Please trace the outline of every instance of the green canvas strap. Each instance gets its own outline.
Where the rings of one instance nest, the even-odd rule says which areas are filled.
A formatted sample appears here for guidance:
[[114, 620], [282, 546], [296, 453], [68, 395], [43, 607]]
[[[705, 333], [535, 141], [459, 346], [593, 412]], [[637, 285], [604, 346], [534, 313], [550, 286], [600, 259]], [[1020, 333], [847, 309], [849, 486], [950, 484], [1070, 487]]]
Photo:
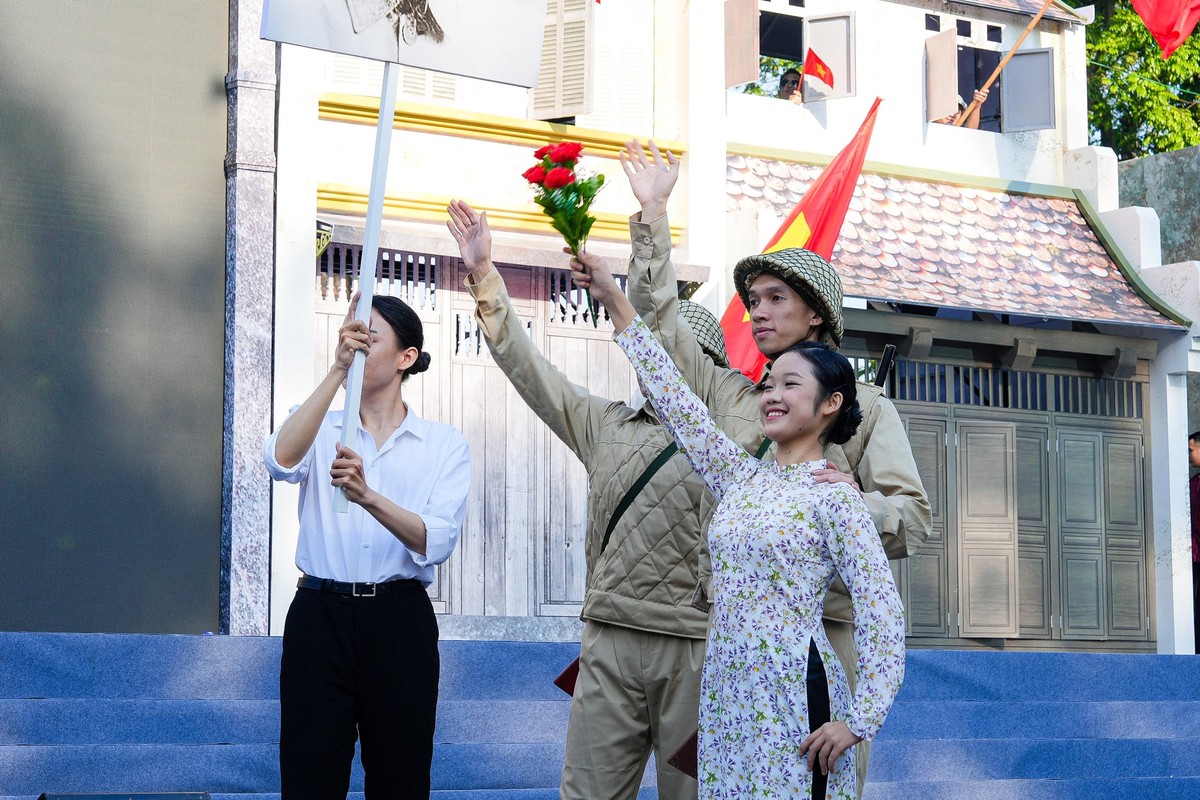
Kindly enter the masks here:
[[[623, 515], [632, 503], [649, 482], [657, 471], [678, 451], [678, 443], [672, 442], [652, 461], [626, 493], [616, 507], [608, 525], [601, 544], [601, 553], [606, 549], [613, 531]], [[761, 459], [766, 453], [772, 443], [770, 439], [765, 437], [754, 456]]]
[[607, 546], [612, 533], [622, 516], [637, 496], [645, 487], [659, 469], [678, 451], [678, 445], [673, 440], [646, 468], [636, 481], [629, 489], [618, 504], [611, 517], [602, 541], [601, 554]]

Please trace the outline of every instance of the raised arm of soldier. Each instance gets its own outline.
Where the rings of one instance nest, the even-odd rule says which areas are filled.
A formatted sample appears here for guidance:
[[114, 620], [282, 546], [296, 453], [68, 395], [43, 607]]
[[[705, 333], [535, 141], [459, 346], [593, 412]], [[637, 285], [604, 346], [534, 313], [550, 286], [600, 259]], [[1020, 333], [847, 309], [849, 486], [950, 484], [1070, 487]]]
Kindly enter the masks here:
[[711, 353], [707, 353], [689, 324], [680, 324], [682, 308], [678, 294], [676, 273], [670, 259], [672, 244], [666, 209], [667, 202], [680, 174], [681, 162], [672, 152], [662, 152], [652, 140], [647, 143], [648, 152], [638, 140], [630, 140], [620, 155], [620, 160], [641, 211], [629, 218], [632, 249], [628, 275], [627, 293], [636, 313], [641, 317], [670, 354], [693, 391], [707, 404], [725, 431], [744, 448], [757, 453], [763, 440], [756, 402], [739, 407], [723, 399], [752, 389], [737, 371], [729, 369], [724, 357], [715, 362]]
[[491, 260], [492, 241], [486, 213], [479, 213], [463, 200], [453, 200], [448, 208], [447, 227], [459, 247], [461, 256], [469, 271], [465, 283], [476, 302], [475, 317], [494, 360], [533, 411], [580, 459], [586, 461], [596, 441], [596, 435], [614, 401], [593, 395], [584, 387], [572, 382], [535, 348], [511, 304], [505, 283]]

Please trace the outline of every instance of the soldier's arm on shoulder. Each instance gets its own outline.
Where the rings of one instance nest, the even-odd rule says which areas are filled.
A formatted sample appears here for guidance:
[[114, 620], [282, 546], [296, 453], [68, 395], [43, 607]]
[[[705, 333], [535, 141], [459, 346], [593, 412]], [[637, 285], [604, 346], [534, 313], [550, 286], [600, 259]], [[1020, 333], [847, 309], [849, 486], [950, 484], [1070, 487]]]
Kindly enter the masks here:
[[893, 403], [877, 391], [865, 393], [864, 419], [859, 431], [845, 449], [852, 473], [859, 482], [868, 509], [883, 541], [888, 557], [894, 559], [911, 556], [930, 534], [932, 522], [931, 507], [920, 477], [904, 426]]

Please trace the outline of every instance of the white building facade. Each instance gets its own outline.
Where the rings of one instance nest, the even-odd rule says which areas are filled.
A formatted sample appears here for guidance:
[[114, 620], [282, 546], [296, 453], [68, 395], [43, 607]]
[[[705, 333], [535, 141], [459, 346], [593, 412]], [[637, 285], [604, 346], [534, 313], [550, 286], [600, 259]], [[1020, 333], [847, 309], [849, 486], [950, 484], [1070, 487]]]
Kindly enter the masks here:
[[[585, 144], [583, 168], [607, 174], [589, 247], [622, 270], [629, 251], [626, 218], [636, 208], [615, 156], [628, 138], [652, 139], [682, 155], [685, 169], [669, 210], [680, 280], [719, 315], [733, 294], [729, 276], [735, 259], [760, 249], [818, 169], [849, 141], [876, 97], [882, 98], [864, 173], [834, 260], [847, 284], [847, 355], [867, 365], [885, 342], [897, 343], [903, 356], [891, 386], [935, 504], [935, 534], [918, 556], [897, 565], [915, 645], [1193, 651], [1190, 602], [1186, 482], [1186, 373], [1198, 371], [1196, 264], [1165, 268], [1155, 260], [1153, 211], [1119, 210], [1113, 154], [1088, 145], [1083, 19], [1056, 5], [1026, 38], [975, 130], [930, 123], [927, 99], [945, 89], [931, 38], [953, 39], [962, 85], [971, 86], [1013, 46], [1037, 9], [1023, 0], [954, 4], [873, 0], [732, 0], [704, 3], [675, 0], [549, 0], [541, 84], [532, 90], [402, 67], [381, 239], [386, 264], [380, 290], [400, 295], [422, 314], [434, 367], [409, 383], [417, 413], [460, 426], [472, 444], [475, 474], [468, 523], [459, 548], [431, 589], [445, 636], [571, 639], [583, 595], [583, 469], [524, 407], [479, 343], [454, 246], [444, 227], [445, 205], [455, 197], [487, 211], [496, 235], [496, 257], [535, 342], [570, 377], [600, 395], [624, 400], [633, 391], [631, 373], [604, 326], [592, 328], [564, 281], [565, 258], [521, 177], [540, 144], [571, 139]], [[263, 486], [249, 454], [260, 432], [278, 425], [326, 369], [362, 238], [382, 66], [357, 59], [282, 44], [275, 53], [274, 306], [231, 319], [274, 340], [269, 409], [231, 441], [233, 485]], [[250, 553], [265, 535], [257, 521], [270, 516], [270, 566], [234, 544], [230, 555], [230, 632], [278, 633], [295, 584], [295, 489], [280, 484], [229, 515], [230, 537]], [[1000, 304], [1001, 294], [965, 299], [971, 279], [943, 255], [983, 250], [976, 270], [1003, 269], [1014, 287], [1045, 263], [1069, 292], [1071, 251], [1100, 287], [1063, 301], [1061, 312]], [[729, 87], [757, 66], [760, 51], [797, 65], [820, 44], [836, 88], [801, 105]], [[919, 272], [956, 269], [956, 297], [917, 293]], [[251, 41], [253, 3], [233, 3], [242, 13], [240, 54], [270, 59], [271, 44]], [[1005, 226], [1050, 229], [1020, 258], [1002, 242]], [[313, 260], [316, 221], [333, 225], [326, 255]], [[849, 230], [884, 234], [872, 242], [847, 237]], [[919, 378], [942, 386], [923, 394], [911, 388]], [[247, 361], [239, 368], [252, 374], [268, 366]], [[890, 238], [888, 208], [900, 222]]]

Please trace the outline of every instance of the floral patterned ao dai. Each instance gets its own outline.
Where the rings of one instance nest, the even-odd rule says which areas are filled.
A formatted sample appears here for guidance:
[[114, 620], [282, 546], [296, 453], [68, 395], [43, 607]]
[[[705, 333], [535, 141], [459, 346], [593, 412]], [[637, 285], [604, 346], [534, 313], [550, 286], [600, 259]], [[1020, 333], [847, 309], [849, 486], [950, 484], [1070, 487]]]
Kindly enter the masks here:
[[[644, 383], [659, 414], [719, 502], [707, 533], [713, 568], [713, 609], [702, 681], [699, 746], [700, 797], [715, 800], [809, 797], [812, 779], [798, 746], [809, 733], [806, 684], [809, 641], [814, 638], [827, 671], [832, 719], [844, 721], [855, 734], [870, 740], [878, 732], [902, 682], [905, 650], [903, 608], [879, 537], [858, 491], [844, 483], [815, 483], [811, 471], [827, 466], [824, 460], [784, 466], [756, 459], [719, 431], [702, 402], [689, 390], [672, 361], [639, 318], [616, 337]], [[858, 679], [854, 696], [821, 624], [823, 600], [836, 572], [849, 587], [854, 610]], [[856, 798], [853, 747], [837, 763], [829, 778], [827, 797], [848, 800]]]

